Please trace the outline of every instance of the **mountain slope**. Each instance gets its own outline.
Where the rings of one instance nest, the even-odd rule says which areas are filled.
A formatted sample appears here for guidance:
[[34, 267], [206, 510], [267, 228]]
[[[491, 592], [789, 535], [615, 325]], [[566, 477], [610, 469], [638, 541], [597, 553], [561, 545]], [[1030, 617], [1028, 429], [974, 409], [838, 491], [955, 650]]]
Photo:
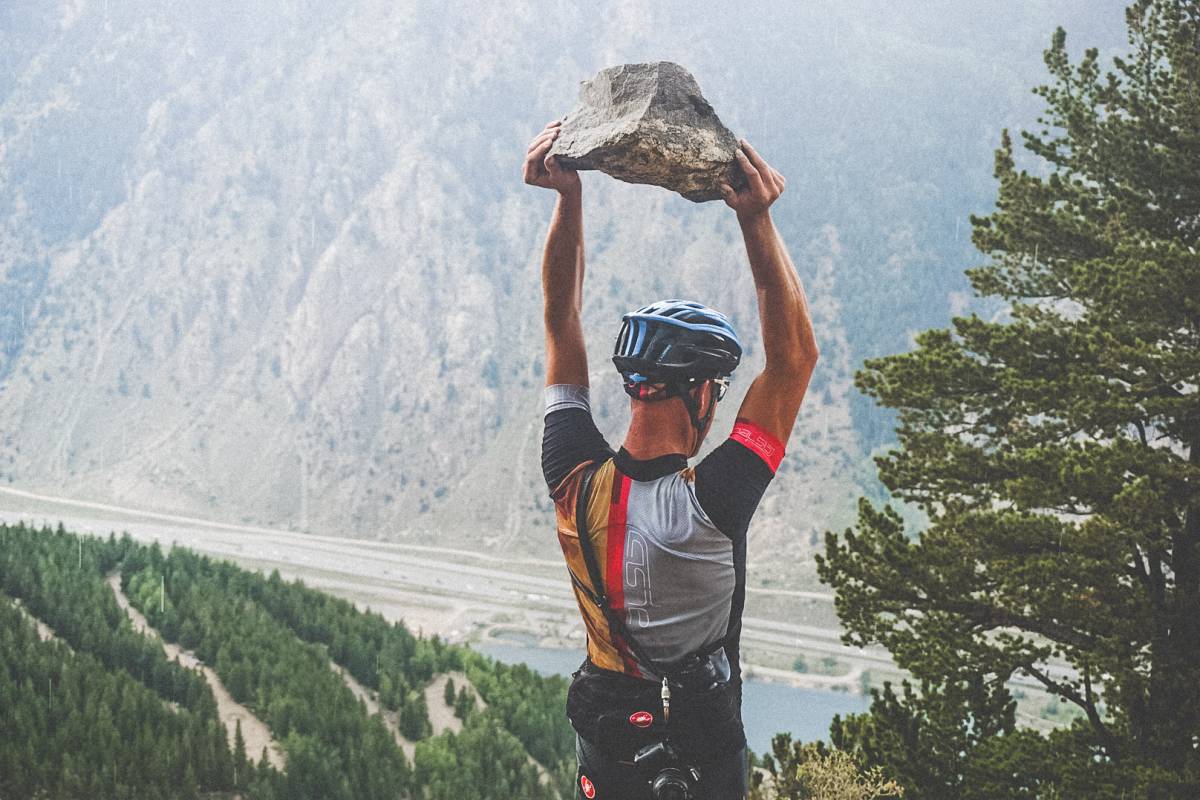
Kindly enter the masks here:
[[[990, 155], [1002, 124], [1030, 124], [1041, 46], [1057, 22], [1097, 29], [1095, 4], [1067, 3], [1054, 16], [1036, 2], [980, 14], [910, 3], [881, 16], [871, 4], [758, 4], [730, 21], [718, 7], [614, 2], [586, 12], [573, 5], [352, 2], [149, 3], [77, 0], [56, 7], [3, 10], [0, 135], [0, 471], [13, 485], [134, 506], [322, 532], [417, 538], [552, 556], [549, 509], [539, 471], [541, 357], [538, 259], [552, 198], [518, 182], [523, 145], [545, 122], [572, 107], [577, 81], [614, 62], [670, 58], [691, 68], [726, 123], [749, 139], [791, 179], [776, 218], [809, 288], [824, 354], [786, 463], [753, 530], [755, 551], [782, 555], [759, 578], [794, 575], [818, 530], [843, 523], [858, 493], [872, 490], [868, 453], [890, 439], [890, 422], [855, 393], [849, 379], [861, 358], [904, 348], [913, 332], [944, 321], [967, 303], [961, 269], [977, 261], [967, 241], [965, 218], [991, 198]], [[730, 312], [750, 343], [748, 359], [716, 424], [725, 430], [759, 360], [753, 290], [732, 214], [719, 202], [696, 206], [662, 190], [585, 177], [589, 282], [585, 308], [598, 422], [616, 440], [627, 412], [606, 358], [620, 313], [654, 298], [691, 295]], [[1118, 31], [1119, 5], [1106, 2], [1103, 17]]]

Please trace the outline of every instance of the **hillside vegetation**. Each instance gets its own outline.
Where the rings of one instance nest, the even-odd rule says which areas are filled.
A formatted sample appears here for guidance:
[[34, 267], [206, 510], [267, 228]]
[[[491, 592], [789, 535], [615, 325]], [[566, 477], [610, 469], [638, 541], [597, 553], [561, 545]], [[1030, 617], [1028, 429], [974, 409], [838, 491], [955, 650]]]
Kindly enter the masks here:
[[[538, 676], [527, 668], [502, 665], [463, 648], [413, 636], [403, 625], [277, 577], [252, 573], [175, 548], [169, 553], [114, 537], [104, 540], [19, 525], [0, 527], [0, 665], [0, 710], [7, 732], [0, 746], [0, 796], [193, 797], [209, 792], [238, 790], [248, 797], [300, 799], [422, 797], [453, 800], [471, 786], [482, 797], [553, 798], [570, 786], [574, 771], [574, 739], [564, 715], [565, 680]], [[200, 674], [167, 661], [158, 643], [133, 632], [104, 578], [119, 571], [129, 598], [164, 638], [194, 652], [215, 671], [232, 696], [265, 721], [287, 757], [283, 772], [244, 749], [240, 729], [230, 738], [218, 719], [213, 695]], [[436, 674], [457, 670], [467, 675], [483, 703], [459, 703], [462, 731], [432, 736], [422, 690]], [[403, 734], [418, 741], [410, 764], [381, 718], [369, 714], [331, 665], [341, 666], [366, 686], [377, 689], [382, 705], [399, 711]], [[43, 641], [14, 601], [54, 629], [57, 640]]]

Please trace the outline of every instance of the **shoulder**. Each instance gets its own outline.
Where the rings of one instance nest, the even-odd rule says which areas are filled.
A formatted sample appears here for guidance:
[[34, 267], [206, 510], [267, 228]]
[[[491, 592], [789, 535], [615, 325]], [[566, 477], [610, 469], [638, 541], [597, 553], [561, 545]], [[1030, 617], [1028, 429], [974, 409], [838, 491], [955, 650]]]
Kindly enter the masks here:
[[587, 461], [600, 462], [612, 456], [612, 451], [594, 423], [590, 410], [588, 386], [556, 384], [545, 388], [546, 407], [542, 445], [542, 462], [544, 477], [548, 486], [553, 489], [581, 464]]
[[741, 445], [748, 451], [756, 456], [769, 468], [772, 475], [776, 472], [785, 454], [784, 444], [776, 437], [754, 422], [743, 418], [738, 418], [727, 442], [735, 442]]
[[739, 419], [729, 438], [716, 448], [697, 465], [694, 472], [695, 492], [699, 504], [722, 532], [735, 540], [745, 535], [749, 523], [785, 452], [782, 443], [754, 423]]

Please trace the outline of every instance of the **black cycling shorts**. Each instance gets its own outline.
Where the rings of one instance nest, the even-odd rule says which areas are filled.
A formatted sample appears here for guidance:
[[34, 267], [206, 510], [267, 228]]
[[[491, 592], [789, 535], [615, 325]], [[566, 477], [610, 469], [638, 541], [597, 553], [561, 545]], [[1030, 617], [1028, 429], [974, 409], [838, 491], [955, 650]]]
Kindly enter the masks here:
[[[647, 777], [631, 765], [606, 758], [598, 748], [577, 735], [576, 748], [579, 767], [576, 774], [576, 800], [651, 800], [650, 785]], [[735, 752], [693, 765], [699, 770], [701, 777], [696, 787], [695, 800], [743, 800], [747, 792], [748, 770], [747, 751], [745, 747]]]

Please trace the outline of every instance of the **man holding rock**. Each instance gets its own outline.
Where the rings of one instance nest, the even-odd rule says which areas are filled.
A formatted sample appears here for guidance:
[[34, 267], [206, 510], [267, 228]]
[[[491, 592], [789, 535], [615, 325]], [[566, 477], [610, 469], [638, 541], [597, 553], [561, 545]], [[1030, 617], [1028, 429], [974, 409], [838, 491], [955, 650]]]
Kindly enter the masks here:
[[612, 358], [631, 398], [631, 423], [622, 448], [614, 454], [597, 429], [590, 414], [587, 361], [581, 319], [584, 260], [581, 180], [549, 154], [561, 127], [553, 121], [530, 144], [524, 166], [524, 181], [559, 193], [543, 257], [547, 374], [543, 470], [556, 506], [558, 534], [588, 636], [587, 659], [572, 680], [567, 711], [577, 735], [577, 798], [600, 798], [743, 798], [748, 767], [741, 718], [740, 633], [745, 591], [746, 533], [752, 515], [779, 464], [818, 357], [803, 288], [768, 211], [784, 189], [785, 179], [742, 140], [735, 154], [737, 179], [721, 183], [720, 193], [741, 226], [757, 294], [766, 364], [746, 394], [730, 437], [693, 468], [686, 461], [698, 453], [743, 347], [727, 317], [698, 303], [668, 299], [624, 316]]

